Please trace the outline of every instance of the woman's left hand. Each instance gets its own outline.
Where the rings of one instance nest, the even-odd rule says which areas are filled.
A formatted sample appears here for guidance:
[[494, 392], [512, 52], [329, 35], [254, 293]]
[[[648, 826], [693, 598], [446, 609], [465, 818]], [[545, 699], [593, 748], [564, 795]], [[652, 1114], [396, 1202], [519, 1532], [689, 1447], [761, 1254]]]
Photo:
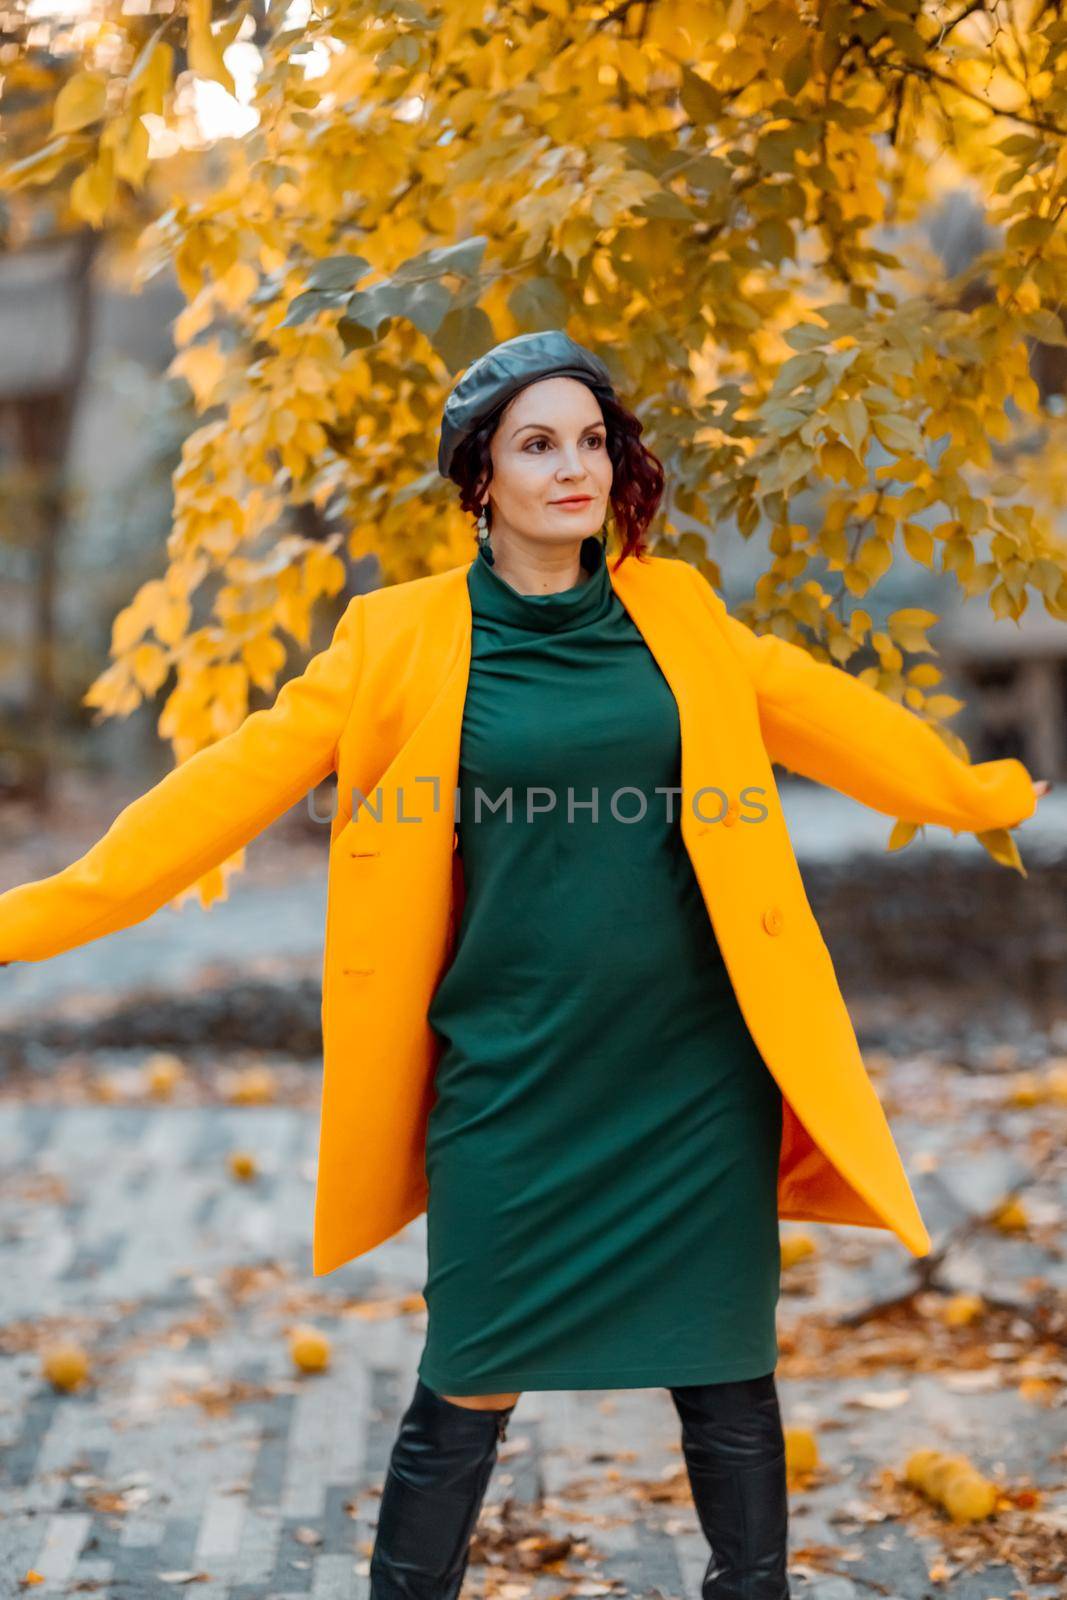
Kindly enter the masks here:
[[1048, 780], [1038, 780], [1033, 783], [1035, 795], [1040, 798], [1051, 790], [1053, 784]]

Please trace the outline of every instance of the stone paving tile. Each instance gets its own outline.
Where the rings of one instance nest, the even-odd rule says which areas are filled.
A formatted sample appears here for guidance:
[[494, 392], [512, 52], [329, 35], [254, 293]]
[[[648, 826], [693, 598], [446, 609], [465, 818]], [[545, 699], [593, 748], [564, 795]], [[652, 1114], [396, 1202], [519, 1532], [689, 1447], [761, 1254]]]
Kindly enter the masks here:
[[[399, 1419], [412, 1394], [425, 1313], [365, 1319], [350, 1313], [353, 1299], [421, 1290], [425, 1263], [424, 1220], [340, 1272], [314, 1280], [309, 1261], [316, 1122], [296, 1109], [93, 1105], [51, 1109], [0, 1103], [0, 1159], [13, 1180], [3, 1235], [3, 1321], [69, 1318], [96, 1356], [95, 1383], [83, 1393], [59, 1397], [41, 1382], [34, 1354], [18, 1351], [0, 1366], [0, 1598], [25, 1593], [18, 1581], [31, 1566], [44, 1574], [39, 1600], [92, 1591], [109, 1600], [171, 1600], [185, 1591], [205, 1600], [363, 1600], [380, 1486]], [[905, 1409], [865, 1411], [861, 1428], [819, 1428], [828, 1482], [791, 1497], [791, 1545], [844, 1544], [861, 1556], [846, 1575], [794, 1574], [796, 1600], [926, 1600], [937, 1546], [896, 1520], [860, 1526], [833, 1520], [850, 1500], [871, 1498], [868, 1476], [937, 1434], [991, 1472], [1030, 1474], [1066, 1505], [1067, 1407], [1035, 1414], [1014, 1392], [952, 1393], [937, 1375], [892, 1372], [836, 1385], [782, 1380], [780, 1389], [786, 1421], [847, 1419], [858, 1392], [907, 1383], [913, 1399]], [[524, 1394], [489, 1489], [490, 1508], [509, 1498], [557, 1533], [584, 1528], [602, 1557], [593, 1570], [624, 1583], [626, 1596], [684, 1600], [697, 1596], [708, 1554], [691, 1505], [643, 1505], [625, 1493], [630, 1478], [657, 1479], [680, 1465], [677, 1416], [665, 1389]], [[849, 1304], [908, 1269], [899, 1245], [863, 1230], [819, 1230], [827, 1245], [812, 1306]], [[299, 1379], [290, 1369], [286, 1333], [294, 1320], [310, 1321], [329, 1333], [334, 1351], [329, 1373]], [[1007, 1600], [1017, 1590], [1011, 1571], [992, 1569], [935, 1586], [942, 1600]], [[240, 1186], [229, 1177], [224, 1157], [236, 1145], [254, 1147], [266, 1169], [266, 1181]], [[278, 1265], [272, 1288], [243, 1300], [226, 1295], [227, 1273]], [[953, 1172], [943, 1167], [921, 1203], [948, 1226], [954, 1217]], [[67, 1197], [18, 1199], [18, 1179], [61, 1176]], [[937, 1130], [901, 1119], [893, 1123], [906, 1149], [931, 1148]], [[830, 1244], [860, 1236], [871, 1249], [869, 1266], [857, 1267]], [[530, 1600], [561, 1594], [561, 1580], [543, 1577], [529, 1583]], [[549, 1508], [570, 1489], [576, 1522], [553, 1522]], [[219, 1411], [227, 1384], [260, 1386]], [[1024, 1270], [1049, 1271], [1048, 1252], [1028, 1252]], [[485, 1572], [473, 1565], [464, 1594], [481, 1594]], [[174, 1572], [206, 1575], [190, 1586], [164, 1581]], [[292, 1311], [285, 1295], [322, 1297]], [[574, 1483], [591, 1480], [597, 1492], [575, 1498]], [[1025, 1600], [1051, 1600], [1051, 1589], [1032, 1588]], [[212, 1406], [190, 1398], [212, 1386]]]

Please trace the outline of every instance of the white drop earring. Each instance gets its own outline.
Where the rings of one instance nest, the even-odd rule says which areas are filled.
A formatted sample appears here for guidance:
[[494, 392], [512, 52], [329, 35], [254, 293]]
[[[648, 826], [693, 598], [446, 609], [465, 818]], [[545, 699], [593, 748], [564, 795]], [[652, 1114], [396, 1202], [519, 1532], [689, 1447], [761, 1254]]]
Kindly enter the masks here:
[[494, 556], [489, 540], [489, 527], [486, 507], [482, 505], [476, 524], [477, 541], [480, 551], [490, 565], [494, 565]]

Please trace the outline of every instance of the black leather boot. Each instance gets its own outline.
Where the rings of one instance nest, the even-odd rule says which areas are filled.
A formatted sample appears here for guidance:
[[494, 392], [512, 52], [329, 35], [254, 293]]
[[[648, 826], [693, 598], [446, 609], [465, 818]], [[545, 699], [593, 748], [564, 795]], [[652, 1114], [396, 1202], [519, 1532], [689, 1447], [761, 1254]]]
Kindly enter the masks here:
[[788, 1509], [784, 1438], [774, 1372], [757, 1378], [672, 1388], [670, 1392], [682, 1422], [682, 1445], [697, 1514], [712, 1553], [702, 1584], [702, 1600], [789, 1600], [787, 1569]]
[[468, 1565], [469, 1546], [492, 1470], [514, 1406], [481, 1410], [450, 1402], [417, 1378], [414, 1395], [401, 1421], [383, 1487], [375, 1543], [370, 1563], [370, 1600], [456, 1600]]

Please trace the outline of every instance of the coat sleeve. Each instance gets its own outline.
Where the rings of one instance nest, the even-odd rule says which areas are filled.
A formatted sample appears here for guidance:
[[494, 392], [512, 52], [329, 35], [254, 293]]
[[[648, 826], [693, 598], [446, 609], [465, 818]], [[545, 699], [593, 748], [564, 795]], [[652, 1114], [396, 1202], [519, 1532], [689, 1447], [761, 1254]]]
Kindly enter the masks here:
[[956, 832], [1011, 828], [1035, 812], [1037, 798], [1026, 766], [1012, 757], [971, 764], [954, 755], [933, 728], [916, 714], [837, 666], [816, 661], [807, 651], [773, 634], [758, 634], [730, 614], [720, 596], [696, 568], [688, 566], [695, 583], [755, 686], [764, 743], [772, 759], [786, 768], [834, 788], [884, 814], [915, 823], [944, 825]]
[[337, 745], [352, 704], [363, 657], [363, 596], [351, 598], [327, 647], [312, 657], [303, 673], [286, 682], [270, 707], [251, 713], [235, 731], [194, 754], [121, 811], [104, 835], [82, 857], [54, 875], [10, 889], [0, 896], [0, 962], [41, 960], [142, 921], [244, 845], [325, 778], [335, 767]]

